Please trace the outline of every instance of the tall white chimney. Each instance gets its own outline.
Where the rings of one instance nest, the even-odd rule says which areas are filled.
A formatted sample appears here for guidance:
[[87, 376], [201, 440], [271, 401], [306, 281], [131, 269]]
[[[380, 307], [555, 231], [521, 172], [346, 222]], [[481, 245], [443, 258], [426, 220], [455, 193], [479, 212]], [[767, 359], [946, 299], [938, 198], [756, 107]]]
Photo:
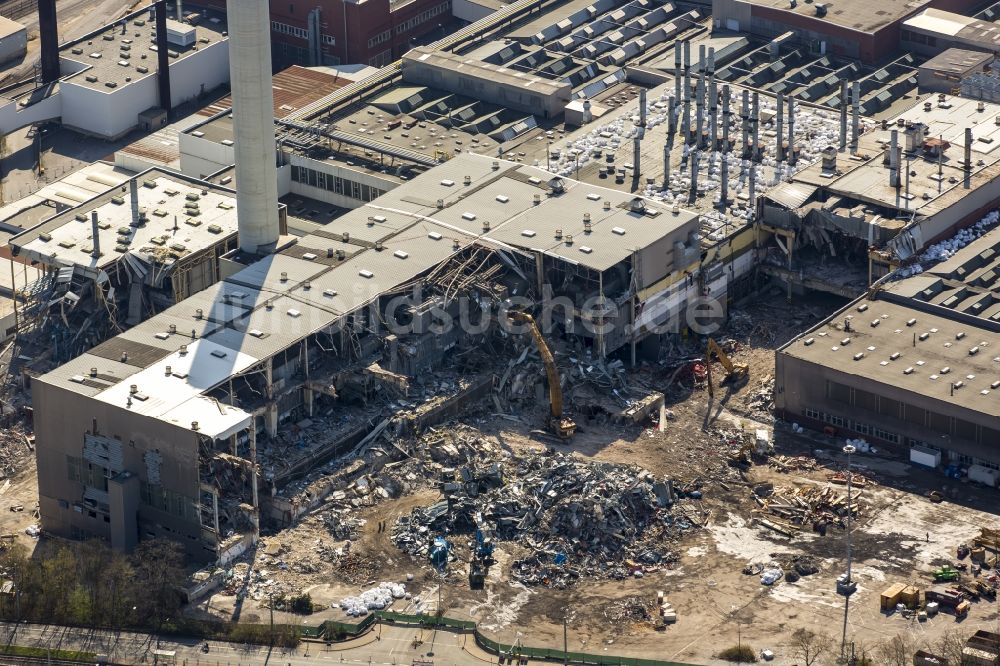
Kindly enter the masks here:
[[227, 10], [236, 171], [239, 246], [244, 252], [261, 254], [274, 250], [279, 236], [279, 227], [276, 158], [271, 61], [269, 0], [227, 0]]

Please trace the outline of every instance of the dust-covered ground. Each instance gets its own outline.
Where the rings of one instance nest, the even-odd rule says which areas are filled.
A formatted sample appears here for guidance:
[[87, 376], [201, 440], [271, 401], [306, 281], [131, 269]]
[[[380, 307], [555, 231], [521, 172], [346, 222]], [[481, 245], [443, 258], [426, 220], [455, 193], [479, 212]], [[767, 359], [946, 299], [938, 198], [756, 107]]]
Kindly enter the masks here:
[[[631, 384], [665, 392], [669, 417], [661, 433], [655, 424], [619, 425], [580, 417], [580, 431], [568, 446], [538, 433], [545, 405], [501, 417], [484, 408], [441, 430], [459, 432], [511, 463], [549, 448], [587, 460], [639, 466], [658, 478], [699, 486], [703, 498], [682, 500], [669, 510], [680, 520], [657, 547], [672, 556], [654, 566], [637, 566], [642, 577], [583, 576], [568, 586], [525, 585], [512, 577], [511, 564], [533, 551], [527, 540], [500, 540], [483, 589], [471, 590], [467, 581], [470, 534], [452, 534], [453, 558], [443, 574], [433, 569], [425, 556], [409, 556], [394, 545], [391, 530], [399, 519], [441, 500], [436, 478], [413, 482], [413, 491], [353, 510], [354, 533], [349, 539], [334, 539], [318, 512], [264, 540], [270, 548], [253, 566], [265, 571], [257, 585], [309, 592], [315, 602], [330, 606], [381, 581], [405, 582], [410, 597], [396, 601], [392, 610], [429, 612], [441, 607], [449, 616], [477, 621], [482, 630], [503, 642], [562, 649], [564, 619], [567, 623], [570, 651], [650, 657], [702, 664], [719, 663], [718, 651], [739, 642], [776, 653], [774, 664], [803, 664], [794, 632], [806, 628], [825, 649], [820, 664], [839, 656], [846, 600], [835, 591], [835, 579], [845, 570], [846, 532], [842, 521], [832, 523], [823, 536], [806, 527], [788, 537], [753, 520], [760, 508], [750, 490], [765, 481], [784, 494], [824, 489], [831, 471], [843, 469], [842, 439], [792, 431], [788, 424], [774, 424], [759, 396], [766, 394], [776, 346], [829, 312], [821, 306], [790, 308], [778, 300], [736, 313], [729, 337], [737, 343], [734, 360], [750, 364], [750, 379], [742, 386], [717, 388], [714, 400], [671, 362], [645, 364], [629, 374]], [[859, 514], [853, 528], [853, 575], [859, 590], [851, 597], [846, 630], [847, 647], [869, 654], [876, 663], [891, 663], [884, 646], [895, 636], [900, 650], [949, 645], [981, 628], [997, 631], [1000, 621], [995, 601], [979, 600], [962, 623], [946, 613], [922, 622], [879, 611], [879, 593], [895, 581], [927, 588], [933, 567], [954, 562], [956, 545], [971, 542], [983, 527], [998, 528], [996, 491], [959, 483], [957, 497], [934, 505], [922, 493], [958, 483], [880, 453], [855, 455], [854, 463], [871, 482], [860, 491]], [[781, 472], [762, 459], [742, 471], [729, 464], [731, 448], [718, 431], [772, 429], [777, 456], [806, 456], [817, 461], [814, 469]], [[207, 611], [251, 619], [266, 614], [261, 599], [237, 599], [225, 590], [201, 605]], [[796, 556], [817, 566], [817, 573], [765, 587], [760, 581], [759, 567], [774, 563], [789, 571]], [[656, 629], [656, 592], [661, 591], [677, 613], [677, 623]], [[312, 624], [327, 618], [350, 619], [337, 607], [306, 620]]]

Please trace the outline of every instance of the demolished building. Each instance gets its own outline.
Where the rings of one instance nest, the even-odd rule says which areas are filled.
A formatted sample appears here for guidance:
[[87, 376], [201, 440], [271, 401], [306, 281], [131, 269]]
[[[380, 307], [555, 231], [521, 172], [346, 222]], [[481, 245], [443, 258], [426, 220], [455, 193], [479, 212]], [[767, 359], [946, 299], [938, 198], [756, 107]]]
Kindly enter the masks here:
[[780, 417], [837, 435], [859, 436], [874, 444], [904, 453], [913, 450], [927, 452], [941, 464], [976, 465], [1000, 468], [996, 444], [1000, 439], [1000, 400], [1000, 293], [997, 282], [1000, 230], [993, 230], [956, 251], [949, 250], [950, 257], [900, 280], [879, 282], [873, 289], [825, 321], [780, 348], [776, 354], [775, 409]]
[[34, 358], [34, 368], [43, 370], [74, 357], [127, 326], [133, 325], [215, 283], [219, 279], [220, 257], [236, 246], [235, 196], [232, 190], [154, 168], [73, 207], [64, 209], [10, 240], [11, 251], [18, 259], [42, 271], [41, 278], [22, 288], [23, 303], [18, 318], [19, 345]]
[[821, 160], [798, 172], [788, 181], [763, 196], [760, 225], [777, 239], [770, 245], [761, 270], [797, 288], [814, 289], [852, 298], [872, 283], [903, 264], [927, 246], [971, 224], [996, 206], [1000, 156], [993, 146], [998, 125], [980, 121], [1000, 115], [1000, 106], [942, 95], [925, 97], [893, 121], [884, 121], [873, 131], [862, 135], [858, 148], [847, 155], [831, 146]]
[[[602, 358], [656, 335], [655, 321], [702, 295], [704, 281], [696, 274], [701, 259], [697, 215], [679, 209], [659, 210], [649, 200], [560, 178], [539, 169], [466, 153], [306, 236], [244, 267], [224, 257], [218, 270], [222, 279], [31, 382], [37, 427], [40, 507], [44, 529], [63, 536], [98, 535], [127, 550], [140, 538], [158, 536], [180, 540], [196, 557], [229, 561], [256, 539], [262, 512], [275, 512], [269, 501], [277, 488], [384, 428], [395, 411], [386, 400], [372, 400], [373, 392], [407, 396], [410, 384], [447, 355], [476, 343], [495, 329], [496, 308], [517, 298], [516, 307], [542, 307], [546, 298], [560, 299], [550, 334], [564, 337], [581, 352]], [[296, 435], [301, 421], [321, 413], [335, 424], [318, 437]], [[660, 304], [646, 312], [639, 295], [658, 285]]]

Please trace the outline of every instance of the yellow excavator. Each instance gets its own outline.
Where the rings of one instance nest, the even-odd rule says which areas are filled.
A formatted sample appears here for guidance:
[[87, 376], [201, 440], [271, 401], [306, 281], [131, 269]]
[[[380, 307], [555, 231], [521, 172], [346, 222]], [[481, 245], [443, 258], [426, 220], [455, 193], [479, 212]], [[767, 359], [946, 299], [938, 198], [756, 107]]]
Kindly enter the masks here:
[[714, 389], [712, 375], [712, 366], [714, 359], [718, 359], [725, 369], [727, 373], [722, 382], [730, 381], [737, 383], [745, 379], [749, 376], [749, 365], [741, 363], [734, 363], [718, 343], [712, 338], [708, 338], [707, 349], [705, 360], [705, 364], [707, 368], [707, 380], [709, 395], [714, 397]]
[[517, 311], [509, 311], [507, 315], [512, 323], [525, 325], [529, 328], [546, 370], [549, 389], [550, 413], [547, 425], [550, 431], [561, 439], [569, 439], [576, 433], [576, 423], [570, 418], [563, 415], [563, 403], [560, 378], [553, 356], [537, 324], [532, 316], [526, 313]]

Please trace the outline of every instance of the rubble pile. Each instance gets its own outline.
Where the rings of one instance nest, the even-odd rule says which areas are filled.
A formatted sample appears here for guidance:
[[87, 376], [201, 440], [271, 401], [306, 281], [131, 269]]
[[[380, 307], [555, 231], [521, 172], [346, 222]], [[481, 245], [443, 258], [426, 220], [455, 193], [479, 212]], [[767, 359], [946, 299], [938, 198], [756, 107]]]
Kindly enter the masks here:
[[815, 458], [807, 456], [795, 456], [777, 455], [769, 458], [768, 464], [775, 469], [781, 472], [804, 471], [808, 471], [815, 470], [818, 464]]
[[[648, 472], [637, 467], [581, 460], [551, 451], [510, 461], [481, 460], [456, 470], [455, 481], [441, 484], [446, 500], [399, 518], [391, 537], [398, 548], [414, 556], [426, 557], [433, 537], [487, 529], [499, 541], [514, 542], [530, 550], [531, 554], [512, 563], [512, 577], [526, 584], [566, 586], [580, 576], [603, 576], [613, 578], [638, 575], [676, 560], [676, 556], [664, 547], [676, 530], [692, 527], [692, 521], [672, 515], [670, 508], [677, 498], [670, 481], [656, 479]], [[689, 493], [700, 497], [700, 490]]]
[[25, 427], [10, 414], [3, 414], [0, 418], [0, 479], [14, 477], [28, 465], [34, 458], [34, 438]]
[[[763, 498], [759, 492], [752, 495], [753, 499], [762, 508], [754, 512], [757, 523], [787, 536], [791, 536], [805, 526], [824, 535], [829, 525], [845, 526], [848, 512], [848, 499], [846, 493], [842, 494], [831, 485], [823, 487], [778, 488]], [[856, 520], [863, 507], [860, 498], [861, 490], [852, 490], [850, 508], [851, 518]]]

